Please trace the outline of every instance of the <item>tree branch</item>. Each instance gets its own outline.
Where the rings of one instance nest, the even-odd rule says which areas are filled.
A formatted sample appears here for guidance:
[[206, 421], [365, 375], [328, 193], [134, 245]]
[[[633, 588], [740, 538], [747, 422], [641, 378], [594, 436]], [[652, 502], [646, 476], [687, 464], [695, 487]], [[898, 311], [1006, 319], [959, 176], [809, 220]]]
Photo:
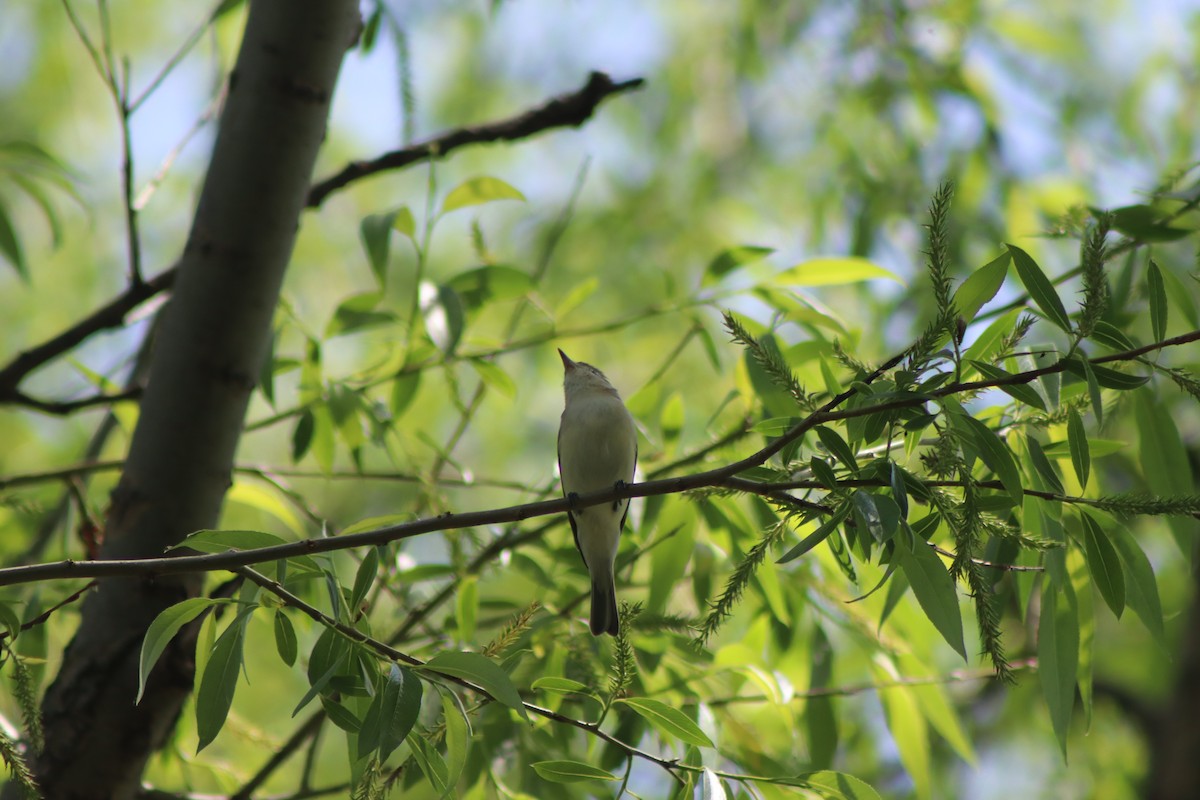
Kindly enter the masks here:
[[[571, 504], [563, 498], [494, 509], [439, 516], [345, 536], [305, 540], [250, 550], [234, 550], [213, 554], [159, 558], [92, 561], [70, 560], [0, 569], [0, 586], [52, 579], [174, 574], [234, 568], [284, 558], [388, 543], [436, 531], [445, 531], [510, 522], [566, 512]], [[761, 465], [792, 442], [820, 424], [923, 404], [933, 397], [1029, 382], [1040, 376], [1067, 370], [1066, 361], [999, 379], [954, 383], [925, 396], [907, 397], [847, 410], [836, 410], [858, 390], [850, 388], [830, 400], [771, 443], [751, 455], [721, 467], [684, 476], [647, 481], [578, 496], [574, 507], [586, 507], [619, 499], [663, 495], [722, 485], [739, 473]], [[1200, 340], [1200, 331], [1195, 331], [1121, 353], [1091, 359], [1091, 364], [1131, 360], [1153, 350]], [[887, 361], [862, 381], [869, 384], [903, 360], [904, 352]]]
[[307, 207], [318, 208], [330, 194], [344, 188], [352, 182], [381, 172], [403, 168], [417, 162], [445, 155], [465, 145], [524, 139], [550, 129], [562, 127], [577, 127], [589, 119], [601, 102], [611, 96], [640, 88], [645, 81], [640, 78], [616, 82], [602, 72], [592, 72], [584, 86], [574, 92], [560, 95], [535, 108], [508, 119], [472, 127], [464, 127], [367, 161], [352, 162], [336, 174], [315, 184], [309, 191]]

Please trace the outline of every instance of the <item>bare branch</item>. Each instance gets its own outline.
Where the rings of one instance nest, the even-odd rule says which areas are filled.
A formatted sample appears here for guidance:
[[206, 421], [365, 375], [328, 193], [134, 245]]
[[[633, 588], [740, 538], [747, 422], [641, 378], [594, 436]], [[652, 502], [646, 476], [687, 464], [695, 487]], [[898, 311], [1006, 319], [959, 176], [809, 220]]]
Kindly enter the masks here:
[[640, 78], [616, 83], [604, 73], [592, 72], [586, 84], [577, 91], [552, 98], [541, 106], [505, 120], [472, 127], [464, 127], [384, 155], [369, 161], [352, 162], [335, 175], [316, 183], [310, 190], [306, 206], [312, 208], [319, 207], [329, 195], [360, 179], [385, 171], [399, 169], [424, 160], [445, 155], [465, 145], [524, 139], [550, 129], [562, 127], [577, 127], [589, 119], [601, 102], [611, 96], [640, 88], [645, 82]]

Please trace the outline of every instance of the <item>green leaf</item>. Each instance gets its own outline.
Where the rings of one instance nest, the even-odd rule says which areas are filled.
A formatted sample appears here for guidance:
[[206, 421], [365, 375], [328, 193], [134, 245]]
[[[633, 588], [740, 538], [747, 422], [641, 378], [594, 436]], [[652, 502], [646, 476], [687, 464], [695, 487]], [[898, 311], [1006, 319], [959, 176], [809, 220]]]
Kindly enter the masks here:
[[[147, 629], [142, 645], [139, 661], [139, 683], [135, 704], [140, 703], [149, 673], [169, 643], [180, 629], [211, 607], [218, 604], [233, 602], [227, 599], [218, 599], [203, 597], [197, 597], [184, 600], [165, 609], [156, 616]], [[15, 625], [9, 627], [10, 635], [12, 630], [19, 629], [20, 624], [17, 620]]]
[[842, 506], [835, 514], [819, 526], [816, 531], [806, 537], [777, 560], [776, 564], [784, 564], [794, 560], [805, 554], [823, 541], [839, 527], [851, 513], [852, 507], [849, 503]]
[[292, 436], [292, 462], [298, 462], [306, 455], [312, 442], [315, 429], [315, 419], [312, 411], [306, 410], [298, 417]]
[[[1063, 361], [1064, 366], [1068, 372], [1088, 382], [1089, 373], [1093, 375], [1096, 383], [1101, 387], [1124, 391], [1135, 389], [1145, 385], [1151, 377], [1133, 375], [1097, 364], [1089, 362], [1085, 364], [1079, 356], [1073, 356]], [[1089, 392], [1091, 390], [1089, 380]]]
[[397, 210], [365, 216], [360, 223], [360, 235], [370, 266], [379, 286], [385, 285], [390, 246], [390, 236], [397, 214]]
[[524, 201], [525, 197], [521, 192], [503, 180], [494, 177], [480, 176], [466, 181], [450, 191], [443, 202], [441, 213], [444, 214], [461, 208], [509, 199]]
[[384, 297], [383, 291], [373, 291], [350, 296], [338, 306], [326, 327], [325, 335], [328, 338], [372, 327], [397, 323], [396, 314], [386, 310], [379, 311], [375, 310]]
[[467, 311], [474, 311], [489, 303], [520, 298], [532, 291], [534, 287], [532, 279], [525, 273], [512, 267], [500, 265], [485, 265], [459, 273], [446, 282], [446, 286], [458, 293]]
[[167, 551], [188, 548], [203, 553], [221, 553], [231, 550], [251, 550], [287, 544], [288, 541], [277, 535], [261, 531], [249, 530], [200, 530], [189, 535], [181, 542], [168, 548]]
[[707, 767], [704, 767], [701, 775], [701, 793], [700, 800], [727, 800], [727, 794], [720, 778], [714, 771]]
[[1120, 329], [1105, 320], [1098, 320], [1095, 324], [1091, 339], [1116, 352], [1121, 352], [1134, 349], [1135, 345]]
[[389, 406], [394, 420], [399, 420], [415, 398], [420, 385], [421, 372], [416, 371], [410, 373], [397, 376], [392, 383]]
[[[1139, 437], [1138, 458], [1146, 484], [1154, 494], [1162, 496], [1191, 494], [1195, 491], [1192, 479], [1192, 472], [1187, 450], [1182, 441], [1179, 426], [1164, 404], [1150, 390], [1135, 392], [1133, 407]], [[1167, 520], [1181, 552], [1190, 553], [1194, 546], [1194, 522], [1178, 517]]]
[[447, 285], [435, 285], [426, 282], [421, 284], [421, 310], [429, 337], [442, 352], [448, 355], [453, 354], [462, 335], [465, 323], [465, 315], [462, 301], [458, 293]]
[[812, 788], [828, 800], [881, 800], [880, 796], [871, 786], [860, 779], [848, 774], [826, 770], [816, 772], [802, 773], [779, 782], [785, 785], [794, 785], [806, 788]]
[[997, 294], [1006, 276], [1012, 253], [1006, 251], [970, 275], [958, 288], [953, 297], [953, 303], [960, 317], [969, 322], [974, 319], [981, 308]]
[[1039, 441], [1029, 436], [1026, 440], [1030, 455], [1030, 460], [1035, 470], [1043, 479], [1050, 491], [1060, 495], [1066, 494], [1060, 477], [1044, 451]]
[[298, 654], [298, 640], [293, 625], [282, 609], [277, 609], [274, 614], [273, 621], [274, 636], [278, 653], [285, 664], [290, 667], [294, 665]]
[[552, 782], [564, 784], [598, 780], [615, 781], [620, 780], [609, 772], [582, 762], [567, 760], [551, 760], [531, 763], [532, 767], [542, 779]]
[[420, 711], [423, 692], [423, 683], [412, 670], [392, 664], [380, 687], [377, 691], [362, 721], [358, 744], [360, 757], [375, 750], [381, 763], [403, 742], [415, 725]]
[[1068, 443], [1073, 467], [1081, 487], [1086, 489], [1090, 470], [1090, 457], [1085, 429], [1081, 417], [1075, 410], [1071, 409], [1068, 416]]
[[1043, 584], [1039, 624], [1038, 647], [1039, 673], [1044, 695], [1055, 732], [1065, 759], [1067, 741], [1074, 702], [1080, 643], [1080, 634], [1073, 590], [1069, 581], [1063, 581], [1059, 588], [1052, 587], [1049, 582]]
[[1019, 507], [1023, 503], [1024, 493], [1019, 470], [1010, 450], [997, 434], [980, 421], [969, 415], [955, 416], [968, 430], [982, 460], [996, 475], [1012, 498], [1015, 505]]
[[809, 466], [814, 478], [825, 488], [829, 490], [835, 489], [838, 484], [835, 472], [829, 462], [825, 459], [815, 455], [810, 458]]
[[439, 751], [431, 743], [419, 726], [408, 733], [407, 740], [414, 759], [425, 777], [436, 792], [445, 793], [453, 788], [448, 781], [448, 769]]
[[366, 597], [377, 575], [379, 562], [379, 555], [378, 548], [372, 547], [367, 549], [362, 561], [358, 567], [350, 598], [351, 614], [356, 613]]
[[1148, 294], [1152, 329], [1155, 341], [1161, 341], [1165, 338], [1168, 318], [1168, 311], [1167, 296], [1161, 270], [1154, 260], [1150, 258], [1147, 271], [1147, 290]]
[[515, 382], [503, 369], [493, 362], [482, 359], [470, 359], [467, 361], [480, 377], [484, 384], [511, 400], [517, 396], [517, 387]]
[[232, 703], [242, 662], [246, 623], [254, 609], [243, 609], [218, 638], [199, 681], [195, 704], [198, 742], [197, 753], [213, 741], [223, 726]]
[[771, 437], [777, 437], [782, 435], [792, 428], [801, 418], [788, 416], [789, 417], [772, 417], [761, 421], [752, 426], [751, 430], [756, 433]]
[[[899, 753], [901, 762], [914, 783], [917, 797], [921, 800], [932, 800], [932, 786], [928, 724], [910, 687], [896, 686], [878, 694], [883, 705], [886, 723]], [[877, 668], [874, 673], [878, 682], [895, 679], [895, 675]]]
[[662, 733], [685, 743], [701, 747], [715, 747], [709, 738], [692, 719], [678, 709], [665, 703], [647, 698], [624, 698], [617, 701], [630, 707]]
[[1112, 209], [1113, 228], [1141, 242], [1162, 242], [1173, 241], [1187, 236], [1194, 232], [1188, 228], [1174, 227], [1165, 222], [1161, 213], [1152, 206], [1141, 204]]
[[908, 536], [901, 536], [896, 539], [895, 555], [899, 558], [901, 567], [923, 611], [948, 644], [966, 660], [967, 658], [958, 599], [953, 580], [941, 558], [924, 541]]
[[442, 792], [441, 798], [449, 796], [461, 777], [470, 751], [471, 739], [470, 727], [465, 711], [456, 697], [452, 692], [446, 692], [442, 697], [443, 717], [445, 725], [445, 734], [447, 765], [447, 788]]
[[531, 688], [536, 691], [544, 691], [562, 694], [591, 694], [590, 689], [586, 684], [570, 679], [562, 677], [544, 677], [536, 680], [532, 683]]
[[494, 662], [486, 657], [477, 653], [456, 651], [442, 651], [425, 663], [424, 668], [433, 671], [467, 680], [483, 689], [497, 701], [517, 711], [525, 719], [529, 718], [519, 694], [508, 675]]
[[1155, 576], [1149, 560], [1135, 539], [1123, 525], [1111, 525], [1109, 529], [1112, 544], [1120, 557], [1124, 570], [1124, 582], [1126, 589], [1126, 598], [1129, 605], [1158, 643], [1165, 649], [1164, 619]]
[[463, 642], [469, 642], [474, 639], [477, 615], [479, 610], [478, 589], [478, 579], [474, 576], [469, 576], [459, 580], [456, 598], [456, 619], [459, 640]]
[[719, 253], [708, 265], [701, 280], [701, 286], [706, 287], [717, 282], [727, 274], [744, 265], [758, 261], [774, 252], [774, 248], [750, 245], [742, 245], [729, 248]]
[[29, 277], [23, 251], [16, 230], [13, 225], [7, 209], [4, 204], [0, 202], [0, 252], [10, 263], [21, 278], [27, 282]]
[[1090, 361], [1086, 359], [1081, 359], [1080, 364], [1083, 368], [1084, 375], [1089, 397], [1096, 419], [1097, 425], [1103, 425], [1103, 404], [1101, 391], [1097, 376], [1094, 368]]
[[1031, 298], [1049, 321], [1068, 333], [1071, 331], [1071, 324], [1065, 308], [1052, 283], [1033, 259], [1023, 250], [1015, 245], [1006, 243], [1020, 278]]
[[858, 467], [854, 453], [844, 439], [834, 430], [825, 426], [816, 426], [814, 430], [824, 447], [848, 468], [853, 475], [858, 476]]
[[408, 206], [402, 206], [395, 210], [391, 226], [393, 230], [407, 237], [415, 242], [415, 236], [416, 226], [414, 217]]
[[873, 279], [889, 279], [903, 286], [905, 282], [893, 273], [864, 258], [858, 257], [843, 257], [839, 258], [820, 258], [812, 259], [792, 267], [780, 273], [773, 278], [773, 282], [778, 285], [797, 286], [822, 286], [855, 283]]
[[1084, 511], [1081, 515], [1083, 526], [1085, 551], [1088, 567], [1093, 579], [1094, 584], [1113, 613], [1119, 619], [1124, 611], [1126, 595], [1123, 569], [1116, 550], [1109, 538], [1090, 514]]
[[[1003, 384], [996, 387], [1015, 399], [1044, 412], [1047, 411], [1045, 402], [1039, 393], [1027, 384], [1018, 383]], [[972, 360], [968, 362], [987, 380], [1003, 380], [1012, 378], [1013, 374], [1001, 368], [979, 361]]]

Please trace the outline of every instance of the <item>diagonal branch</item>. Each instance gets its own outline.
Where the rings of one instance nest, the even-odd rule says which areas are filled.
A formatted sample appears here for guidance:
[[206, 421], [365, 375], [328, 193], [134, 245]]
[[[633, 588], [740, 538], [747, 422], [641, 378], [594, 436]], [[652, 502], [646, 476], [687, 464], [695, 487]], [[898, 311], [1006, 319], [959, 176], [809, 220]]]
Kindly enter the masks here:
[[[413, 146], [388, 153], [372, 160], [351, 163], [335, 175], [311, 186], [306, 203], [307, 208], [318, 208], [328, 196], [363, 178], [385, 171], [400, 169], [469, 145], [524, 139], [553, 128], [578, 126], [589, 119], [604, 99], [641, 87], [641, 78], [617, 82], [600, 72], [593, 72], [584, 86], [576, 91], [553, 98], [540, 106], [504, 120], [447, 131]], [[179, 266], [173, 265], [152, 279], [131, 284], [124, 292], [90, 315], [54, 337], [18, 355], [0, 370], [0, 404], [28, 405], [52, 413], [67, 413], [76, 409], [55, 410], [49, 401], [29, 401], [16, 389], [28, 374], [83, 342], [99, 331], [122, 327], [127, 314], [147, 300], [172, 286]]]
[[319, 207], [329, 195], [355, 181], [382, 172], [403, 168], [430, 158], [443, 156], [465, 145], [509, 141], [527, 138], [547, 130], [562, 127], [578, 127], [590, 118], [600, 103], [609, 97], [639, 88], [645, 83], [640, 77], [618, 83], [602, 72], [592, 72], [584, 86], [573, 92], [557, 96], [540, 106], [508, 119], [472, 127], [463, 127], [402, 149], [390, 152], [369, 161], [352, 162], [336, 174], [315, 184], [310, 190], [307, 202], [309, 208]]
[[[566, 512], [571, 507], [586, 507], [619, 499], [673, 494], [701, 488], [721, 486], [739, 473], [766, 463], [771, 457], [815, 427], [831, 421], [848, 419], [923, 404], [932, 396], [941, 397], [956, 393], [1029, 382], [1042, 375], [1065, 371], [1069, 367], [1065, 360], [1055, 364], [999, 379], [956, 383], [943, 387], [928, 395], [918, 395], [850, 409], [837, 409], [858, 391], [853, 387], [836, 396], [765, 447], [737, 461], [700, 473], [647, 481], [578, 496], [573, 505], [565, 498], [472, 512], [453, 513], [344, 536], [304, 540], [252, 550], [237, 550], [197, 556], [93, 561], [61, 561], [0, 569], [0, 586], [52, 579], [177, 574], [189, 572], [224, 570], [291, 557], [383, 544], [428, 533], [517, 521]], [[1200, 330], [1123, 352], [1092, 359], [1091, 364], [1133, 360], [1148, 352], [1200, 340]], [[889, 359], [861, 382], [869, 384], [904, 359], [904, 352]]]

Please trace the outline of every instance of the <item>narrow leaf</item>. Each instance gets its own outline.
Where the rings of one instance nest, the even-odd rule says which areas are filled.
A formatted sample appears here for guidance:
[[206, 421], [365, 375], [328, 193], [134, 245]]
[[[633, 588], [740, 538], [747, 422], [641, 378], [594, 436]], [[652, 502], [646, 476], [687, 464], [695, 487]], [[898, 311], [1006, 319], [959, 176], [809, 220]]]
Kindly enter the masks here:
[[[1045, 412], [1047, 408], [1041, 395], [1028, 384], [1020, 383], [1013, 383], [1009, 384], [1002, 384], [996, 387], [1010, 396], [1019, 401]], [[972, 360], [968, 362], [988, 380], [1004, 380], [1010, 378], [1014, 375], [1001, 368], [979, 361]]]
[[254, 609], [248, 609], [241, 612], [218, 638], [199, 681], [199, 687], [196, 694], [195, 711], [198, 738], [197, 753], [213, 741], [223, 726], [232, 703], [242, 662], [246, 622]]
[[615, 781], [620, 780], [607, 771], [582, 762], [568, 760], [539, 761], [531, 764], [533, 768], [542, 779], [552, 782], [564, 784], [598, 780]]
[[[184, 600], [165, 609], [152, 621], [143, 640], [139, 661], [139, 684], [135, 704], [140, 703], [145, 687], [148, 675], [166, 647], [182, 627], [193, 620], [206, 610], [216, 604], [232, 602], [226, 599], [216, 599], [204, 597], [197, 597]], [[18, 620], [16, 628], [21, 627]]]
[[274, 614], [273, 623], [274, 634], [277, 650], [282, 660], [290, 667], [294, 665], [298, 654], [298, 640], [293, 625], [282, 609], [277, 609]]
[[1065, 759], [1067, 740], [1074, 702], [1080, 643], [1080, 634], [1073, 589], [1067, 580], [1056, 590], [1047, 583], [1043, 584], [1041, 613], [1039, 620], [1038, 646], [1039, 674], [1045, 698], [1055, 732]]
[[1135, 539], [1124, 526], [1114, 525], [1109, 528], [1111, 541], [1121, 560], [1124, 570], [1127, 602], [1158, 643], [1165, 648], [1164, 618], [1155, 575], [1149, 560]]
[[1161, 341], [1165, 338], [1168, 318], [1168, 311], [1167, 296], [1161, 270], [1154, 260], [1150, 258], [1147, 273], [1147, 284], [1152, 330], [1155, 341]]
[[1024, 492], [1019, 469], [1008, 447], [997, 434], [982, 422], [969, 415], [955, 417], [964, 423], [968, 430], [982, 460], [996, 475], [1012, 498], [1015, 505], [1019, 507], [1023, 503]]
[[928, 618], [950, 646], [966, 660], [966, 654], [961, 615], [954, 582], [941, 558], [923, 540], [909, 541], [912, 537], [902, 535], [896, 539], [895, 553], [918, 602]]
[[1049, 489], [1059, 495], [1064, 495], [1065, 491], [1057, 471], [1045, 453], [1039, 441], [1030, 436], [1026, 441], [1029, 450], [1030, 460], [1035, 470], [1041, 477]]
[[981, 308], [997, 294], [1007, 274], [1009, 264], [1012, 256], [1010, 252], [1006, 251], [971, 274], [958, 288], [953, 297], [953, 302], [959, 316], [969, 323], [974, 318]]
[[689, 744], [702, 747], [715, 747], [713, 743], [694, 721], [678, 709], [665, 703], [647, 698], [625, 698], [617, 701], [630, 707], [662, 733]]
[[835, 514], [818, 527], [816, 531], [806, 537], [777, 560], [776, 564], [784, 564], [794, 560], [804, 555], [827, 538], [844, 522], [851, 512], [852, 506], [848, 504], [842, 506]]
[[840, 258], [815, 258], [792, 267], [775, 276], [773, 282], [779, 285], [796, 286], [819, 286], [855, 283], [873, 279], [889, 279], [903, 286], [905, 282], [895, 274], [875, 264], [868, 259], [857, 257], [842, 257]]
[[528, 719], [527, 712], [516, 688], [507, 674], [493, 661], [478, 653], [454, 651], [442, 651], [425, 663], [425, 669], [465, 679], [481, 687], [496, 700], [517, 711], [524, 719]]
[[1071, 331], [1071, 324], [1065, 308], [1052, 283], [1033, 259], [1022, 249], [1012, 244], [1006, 244], [1020, 278], [1031, 298], [1049, 321], [1068, 333]]
[[1081, 514], [1083, 526], [1086, 559], [1094, 584], [1113, 613], [1119, 619], [1124, 611], [1126, 595], [1123, 570], [1116, 550], [1109, 538], [1093, 517], [1085, 512]]
[[1081, 417], [1075, 410], [1071, 408], [1068, 418], [1068, 443], [1073, 467], [1081, 487], [1086, 489], [1090, 470], [1090, 456], [1086, 433]]

